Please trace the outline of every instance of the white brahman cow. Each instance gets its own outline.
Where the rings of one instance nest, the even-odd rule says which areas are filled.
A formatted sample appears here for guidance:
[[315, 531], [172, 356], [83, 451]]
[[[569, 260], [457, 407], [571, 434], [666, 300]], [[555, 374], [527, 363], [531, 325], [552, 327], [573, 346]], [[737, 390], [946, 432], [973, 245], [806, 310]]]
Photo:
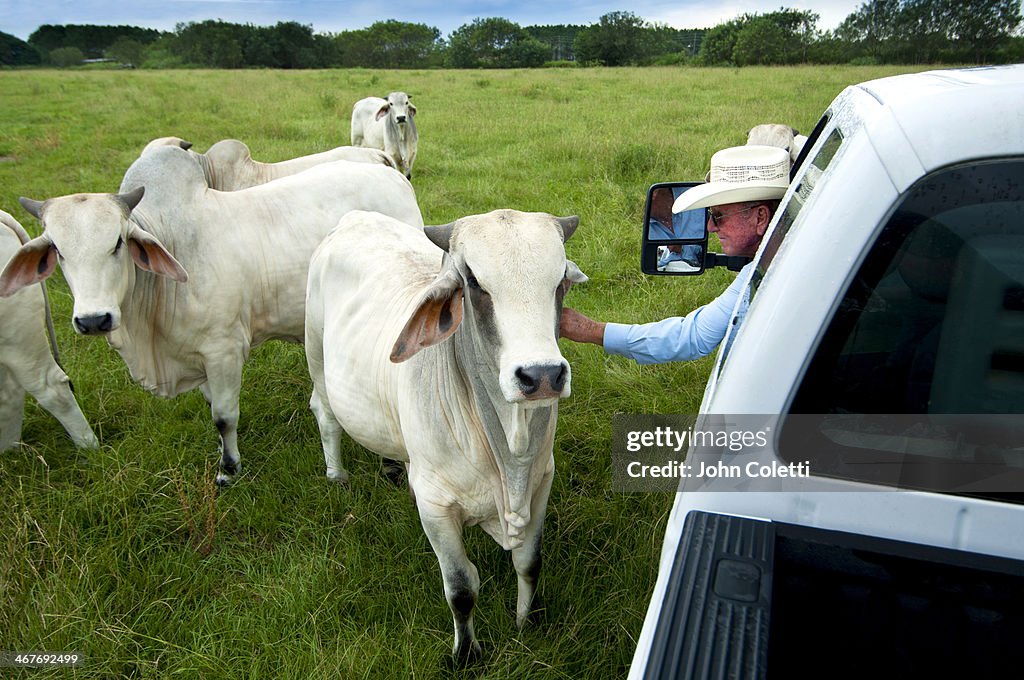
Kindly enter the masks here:
[[39, 202], [22, 198], [23, 206], [43, 222], [44, 233], [21, 248], [0, 276], [0, 296], [50, 276], [59, 260], [74, 297], [73, 325], [80, 334], [104, 334], [126, 363], [134, 379], [149, 391], [167, 398], [199, 386], [208, 401], [221, 438], [219, 483], [226, 484], [240, 470], [237, 431], [242, 368], [251, 348], [269, 339], [302, 340], [306, 280], [309, 258], [316, 246], [345, 213], [357, 208], [380, 211], [417, 226], [423, 223], [410, 182], [387, 166], [341, 161], [319, 165], [302, 173], [234, 193], [209, 189], [197, 164], [181, 149], [166, 145], [142, 156], [128, 169], [123, 184], [129, 192], [120, 194], [76, 194]]
[[[56, 345], [45, 288], [43, 283], [19, 291], [6, 299], [0, 299], [0, 382], [0, 451], [15, 446], [21, 435], [26, 390], [40, 405], [59, 420], [76, 445], [83, 448], [96, 448], [98, 441], [82, 412], [72, 392], [69, 379], [58, 363]], [[20, 223], [7, 212], [0, 210], [0, 262], [6, 263], [30, 238]]]
[[273, 163], [266, 163], [253, 160], [248, 146], [243, 142], [233, 139], [225, 139], [214, 144], [203, 154], [197, 154], [211, 188], [227, 191], [235, 191], [266, 183], [273, 180], [292, 175], [320, 164], [341, 160], [356, 162], [381, 164], [395, 168], [389, 156], [377, 149], [354, 146], [342, 146], [322, 152]]
[[558, 400], [570, 393], [570, 369], [556, 345], [562, 297], [571, 285], [587, 278], [565, 255], [563, 243], [575, 230], [579, 218], [501, 210], [460, 219], [452, 224], [418, 230], [384, 215], [358, 211], [347, 214], [314, 253], [310, 266], [306, 313], [306, 353], [314, 388], [310, 404], [318, 420], [329, 479], [348, 480], [338, 456], [341, 431], [381, 456], [404, 461], [423, 527], [437, 557], [455, 627], [454, 656], [467, 662], [480, 654], [473, 628], [473, 612], [480, 582], [476, 567], [469, 561], [462, 542], [462, 527], [477, 524], [511, 554], [518, 577], [517, 623], [521, 628], [529, 614], [540, 566], [541, 531], [554, 468], [553, 450]]
[[353, 107], [350, 132], [351, 144], [379, 149], [389, 155], [397, 168], [410, 178], [417, 151], [418, 133], [414, 120], [417, 109], [410, 101], [410, 96], [403, 92], [392, 92], [384, 99], [377, 97], [368, 97], [358, 101]]
[[177, 146], [187, 151], [202, 169], [209, 187], [223, 191], [235, 191], [266, 183], [275, 179], [292, 175], [320, 164], [341, 160], [366, 163], [374, 163], [394, 167], [390, 158], [381, 150], [354, 146], [342, 146], [322, 152], [275, 163], [266, 163], [253, 160], [249, 148], [244, 142], [233, 139], [220, 140], [204, 153], [192, 151], [192, 143], [177, 137], [163, 137], [151, 141], [143, 150], [140, 156], [163, 146]]
[[782, 124], [759, 124], [748, 131], [747, 145], [760, 145], [773, 146], [784, 149], [791, 154], [791, 162], [795, 162], [798, 157], [803, 146], [807, 140], [806, 136], [800, 134], [795, 128]]

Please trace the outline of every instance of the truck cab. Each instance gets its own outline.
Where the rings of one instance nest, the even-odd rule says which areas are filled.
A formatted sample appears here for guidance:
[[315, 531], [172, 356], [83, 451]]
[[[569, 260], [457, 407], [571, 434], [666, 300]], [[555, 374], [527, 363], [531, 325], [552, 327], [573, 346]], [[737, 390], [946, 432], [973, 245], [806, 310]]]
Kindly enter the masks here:
[[[1024, 65], [937, 71], [879, 79], [846, 88], [825, 111], [794, 167], [791, 184], [756, 255], [746, 315], [723, 340], [695, 422], [688, 430], [756, 434], [737, 449], [713, 438], [690, 444], [684, 463], [664, 467], [677, 489], [662, 548], [658, 577], [630, 671], [629, 678], [999, 677], [1024, 667], [1024, 373]], [[648, 272], [658, 245], [645, 237], [643, 260]], [[694, 235], [685, 245], [708, 248]]]

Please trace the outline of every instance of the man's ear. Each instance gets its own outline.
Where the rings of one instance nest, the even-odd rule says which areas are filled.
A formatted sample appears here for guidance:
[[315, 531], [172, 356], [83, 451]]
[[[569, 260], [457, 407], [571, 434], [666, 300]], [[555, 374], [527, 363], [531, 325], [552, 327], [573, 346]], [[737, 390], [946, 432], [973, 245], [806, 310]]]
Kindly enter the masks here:
[[57, 264], [57, 251], [47, 236], [42, 235], [29, 241], [16, 251], [0, 275], [0, 297], [9, 297], [26, 286], [43, 281], [54, 272]]
[[390, 360], [395, 363], [400, 363], [410, 358], [422, 349], [440, 343], [456, 331], [463, 318], [463, 292], [459, 278], [454, 272], [448, 271], [439, 276], [423, 296], [419, 304], [401, 332], [392, 349]]
[[187, 272], [156, 238], [132, 223], [129, 229], [127, 244], [132, 258], [137, 266], [142, 269], [171, 279], [180, 283], [185, 283], [188, 279]]

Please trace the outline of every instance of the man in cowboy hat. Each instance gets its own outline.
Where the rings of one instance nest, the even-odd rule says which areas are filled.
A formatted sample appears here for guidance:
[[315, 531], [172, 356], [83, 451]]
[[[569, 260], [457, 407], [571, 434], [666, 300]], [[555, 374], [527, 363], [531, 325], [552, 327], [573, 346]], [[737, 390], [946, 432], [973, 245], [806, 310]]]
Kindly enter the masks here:
[[[709, 207], [707, 226], [709, 231], [718, 234], [725, 255], [750, 257], [754, 256], [789, 183], [790, 154], [778, 147], [748, 145], [724, 149], [714, 154], [706, 182], [688, 190], [678, 197], [673, 206], [673, 212]], [[648, 324], [621, 324], [596, 321], [571, 308], [563, 308], [560, 323], [560, 336], [570, 340], [601, 345], [607, 352], [629, 357], [642, 364], [695, 359], [711, 353], [723, 339], [734, 312], [741, 321], [748, 302], [746, 290], [753, 267], [751, 263], [746, 265], [726, 291], [711, 302], [694, 310], [684, 317], [674, 317]]]

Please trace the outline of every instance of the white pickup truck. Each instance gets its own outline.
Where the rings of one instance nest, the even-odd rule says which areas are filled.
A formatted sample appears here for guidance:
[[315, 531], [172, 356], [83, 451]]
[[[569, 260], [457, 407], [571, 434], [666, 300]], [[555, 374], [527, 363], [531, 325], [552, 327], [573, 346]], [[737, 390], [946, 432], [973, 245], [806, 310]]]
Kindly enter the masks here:
[[[629, 678], [944, 678], [1021, 677], [1024, 673], [1024, 88], [1024, 65], [936, 71], [880, 79], [849, 87], [827, 108], [794, 167], [792, 182], [755, 258], [748, 311], [723, 342], [694, 425], [677, 428], [692, 438], [685, 460], [631, 466], [631, 473], [655, 472], [678, 489], [665, 534], [658, 578], [630, 671]], [[656, 270], [659, 246], [644, 235], [644, 271]], [[692, 433], [708, 430], [752, 437], [711, 440], [696, 446]], [[679, 244], [707, 248], [706, 235]], [[676, 274], [698, 273], [699, 267], [675, 267]]]

